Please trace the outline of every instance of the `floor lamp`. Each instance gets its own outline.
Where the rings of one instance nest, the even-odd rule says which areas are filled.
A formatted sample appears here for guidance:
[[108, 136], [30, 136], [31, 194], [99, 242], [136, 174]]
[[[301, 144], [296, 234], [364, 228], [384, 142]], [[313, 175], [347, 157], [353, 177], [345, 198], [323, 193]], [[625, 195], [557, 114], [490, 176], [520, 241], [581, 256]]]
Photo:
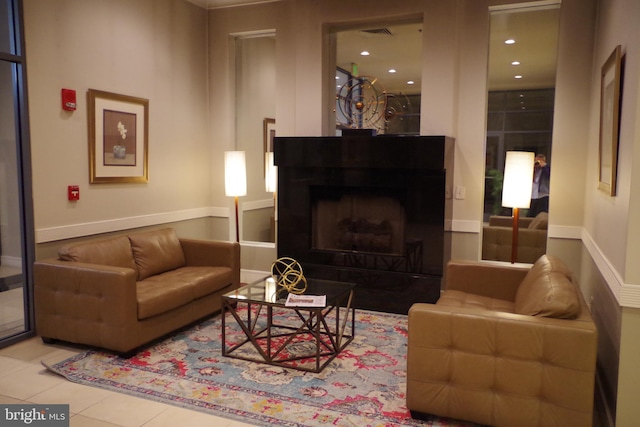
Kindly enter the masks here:
[[277, 168], [274, 162], [274, 152], [265, 152], [265, 191], [273, 193], [274, 211], [274, 230], [277, 223], [277, 199], [276, 195], [277, 191]]
[[266, 192], [270, 192], [274, 194], [274, 204], [276, 200], [277, 182], [277, 168], [274, 163], [274, 152], [266, 152], [265, 155], [265, 188]]
[[225, 194], [229, 197], [234, 197], [235, 207], [235, 215], [236, 241], [239, 242], [239, 229], [238, 196], [246, 196], [247, 191], [245, 151], [225, 151]]
[[534, 153], [530, 152], [516, 151], [508, 151], [506, 155], [502, 197], [502, 206], [512, 208], [513, 225], [512, 238], [511, 263], [515, 263], [517, 259], [519, 210], [521, 208], [529, 208], [532, 194], [532, 186], [534, 166]]

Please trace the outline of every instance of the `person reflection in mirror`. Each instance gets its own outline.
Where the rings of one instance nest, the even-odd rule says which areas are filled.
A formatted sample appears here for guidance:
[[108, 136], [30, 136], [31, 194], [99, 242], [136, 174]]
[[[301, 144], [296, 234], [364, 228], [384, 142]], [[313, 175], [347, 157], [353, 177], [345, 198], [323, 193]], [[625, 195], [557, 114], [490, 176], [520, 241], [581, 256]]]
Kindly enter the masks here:
[[530, 208], [527, 216], [534, 217], [541, 212], [548, 212], [549, 202], [549, 192], [550, 168], [546, 161], [546, 156], [543, 154], [537, 154], [535, 158], [533, 181], [532, 196]]

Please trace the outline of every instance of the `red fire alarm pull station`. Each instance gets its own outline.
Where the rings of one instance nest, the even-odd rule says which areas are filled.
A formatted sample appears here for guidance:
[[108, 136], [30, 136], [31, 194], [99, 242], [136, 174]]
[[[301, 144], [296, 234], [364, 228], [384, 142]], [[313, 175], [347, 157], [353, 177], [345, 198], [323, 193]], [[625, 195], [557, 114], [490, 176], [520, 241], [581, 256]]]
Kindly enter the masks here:
[[62, 108], [67, 111], [76, 111], [76, 91], [69, 89], [61, 89]]
[[68, 186], [68, 200], [71, 201], [78, 201], [79, 199], [79, 186], [77, 185], [72, 185]]

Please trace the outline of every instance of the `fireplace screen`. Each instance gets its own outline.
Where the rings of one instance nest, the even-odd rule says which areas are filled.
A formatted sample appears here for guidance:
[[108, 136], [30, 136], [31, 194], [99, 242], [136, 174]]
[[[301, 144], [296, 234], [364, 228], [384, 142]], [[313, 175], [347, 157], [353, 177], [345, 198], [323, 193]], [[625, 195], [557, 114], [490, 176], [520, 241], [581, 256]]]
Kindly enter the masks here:
[[395, 196], [353, 192], [342, 192], [338, 191], [339, 195], [326, 196], [318, 195], [314, 199], [312, 205], [312, 242], [315, 249], [326, 250], [363, 252], [393, 255], [399, 255], [403, 253], [405, 237], [405, 211], [401, 202]]

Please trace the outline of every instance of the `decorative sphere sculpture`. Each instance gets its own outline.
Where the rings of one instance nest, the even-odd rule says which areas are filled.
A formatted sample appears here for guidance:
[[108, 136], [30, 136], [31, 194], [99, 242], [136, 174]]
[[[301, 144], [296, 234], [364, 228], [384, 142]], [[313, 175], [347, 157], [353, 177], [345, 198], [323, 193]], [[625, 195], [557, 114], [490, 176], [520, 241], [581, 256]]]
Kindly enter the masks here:
[[282, 289], [294, 294], [301, 294], [305, 292], [307, 288], [307, 281], [304, 276], [302, 268], [299, 262], [292, 258], [286, 257], [281, 257], [272, 264], [271, 273], [276, 280], [277, 285], [281, 287]]

